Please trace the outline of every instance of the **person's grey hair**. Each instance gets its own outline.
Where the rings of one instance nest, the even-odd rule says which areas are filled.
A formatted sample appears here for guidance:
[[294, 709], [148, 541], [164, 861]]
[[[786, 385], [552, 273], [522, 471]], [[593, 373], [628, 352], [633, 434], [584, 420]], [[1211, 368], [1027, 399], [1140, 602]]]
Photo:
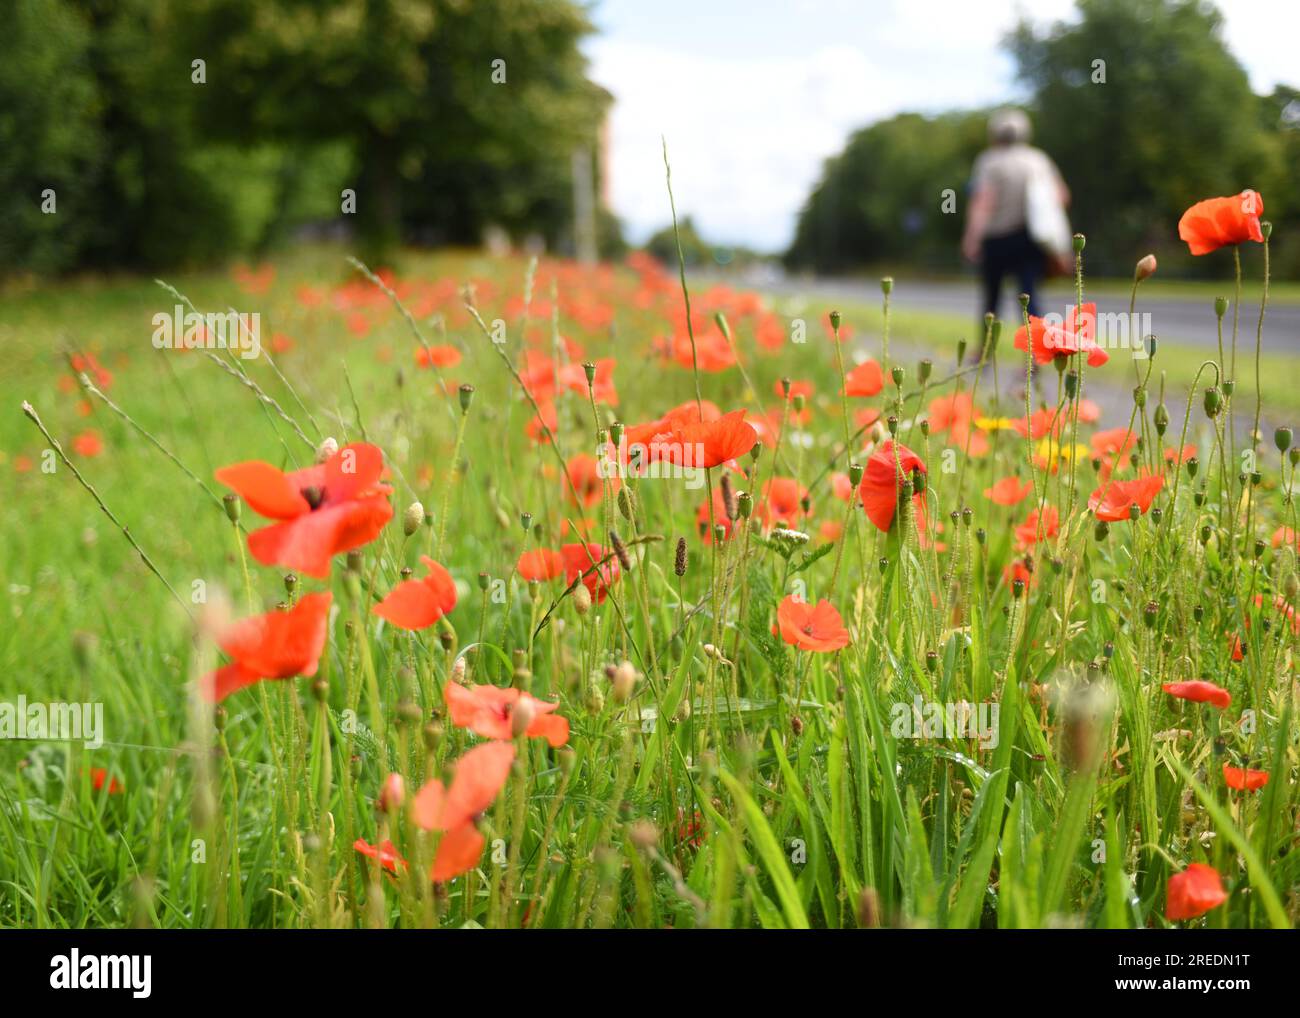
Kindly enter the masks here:
[[1031, 134], [1030, 120], [1022, 110], [1014, 108], [1004, 108], [996, 111], [989, 117], [988, 128], [990, 140], [996, 144], [1011, 144], [1028, 142]]

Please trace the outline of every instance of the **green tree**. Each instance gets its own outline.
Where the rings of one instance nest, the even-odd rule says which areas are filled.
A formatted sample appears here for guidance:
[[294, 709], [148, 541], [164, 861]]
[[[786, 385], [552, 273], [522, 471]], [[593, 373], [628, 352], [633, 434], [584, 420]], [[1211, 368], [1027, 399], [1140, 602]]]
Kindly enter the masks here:
[[1213, 5], [1197, 0], [1077, 0], [1078, 21], [1058, 23], [1042, 33], [1023, 22], [1008, 40], [1022, 80], [1033, 89], [1037, 141], [1058, 163], [1072, 191], [1071, 223], [1089, 236], [1088, 255], [1094, 270], [1123, 274], [1150, 248], [1181, 261], [1174, 227], [1183, 210], [1198, 199], [1254, 187], [1266, 196], [1282, 178], [1277, 134], [1264, 126], [1245, 71], [1222, 42], [1222, 17]]
[[191, 51], [207, 58], [209, 82], [199, 98], [201, 122], [219, 137], [277, 139], [291, 143], [345, 142], [354, 156], [355, 221], [372, 258], [400, 239], [477, 244], [484, 226], [495, 223], [513, 232], [539, 232], [555, 243], [571, 220], [571, 158], [576, 148], [594, 149], [609, 96], [586, 78], [586, 61], [577, 45], [592, 29], [583, 8], [562, 0], [199, 0], [173, 4], [174, 23]]
[[889, 261], [945, 267], [956, 266], [966, 183], [972, 162], [985, 140], [985, 115], [974, 111], [931, 117], [907, 112], [853, 133], [842, 152], [826, 162], [820, 180], [801, 211], [786, 262], [791, 266], [833, 271], [867, 263]]

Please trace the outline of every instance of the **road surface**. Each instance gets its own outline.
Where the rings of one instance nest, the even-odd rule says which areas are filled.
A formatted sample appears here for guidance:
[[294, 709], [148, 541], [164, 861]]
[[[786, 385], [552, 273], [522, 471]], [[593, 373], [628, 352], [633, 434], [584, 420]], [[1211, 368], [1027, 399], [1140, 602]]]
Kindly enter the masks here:
[[[1190, 345], [1207, 348], [1217, 347], [1217, 331], [1212, 297], [1163, 295], [1147, 298], [1140, 291], [1137, 309], [1141, 336], [1149, 334]], [[896, 278], [891, 299], [893, 306], [899, 310], [968, 316], [977, 323], [980, 300], [976, 281], [932, 282]], [[881, 299], [878, 281], [832, 278], [803, 278], [796, 276], [774, 276], [753, 282], [754, 288], [775, 294], [823, 297], [830, 303], [837, 301], [878, 304]], [[1276, 352], [1300, 352], [1300, 305], [1270, 301], [1265, 320], [1264, 349]], [[1239, 330], [1239, 357], [1243, 342], [1253, 348], [1258, 304], [1243, 302]], [[1128, 297], [1103, 296], [1096, 299], [1104, 331], [1107, 314], [1127, 317]], [[1005, 322], [1021, 318], [1012, 280], [1006, 280], [1001, 315]], [[1065, 314], [1067, 297], [1064, 288], [1053, 288], [1050, 301], [1040, 295], [1041, 313]], [[1224, 324], [1230, 321], [1230, 310]]]

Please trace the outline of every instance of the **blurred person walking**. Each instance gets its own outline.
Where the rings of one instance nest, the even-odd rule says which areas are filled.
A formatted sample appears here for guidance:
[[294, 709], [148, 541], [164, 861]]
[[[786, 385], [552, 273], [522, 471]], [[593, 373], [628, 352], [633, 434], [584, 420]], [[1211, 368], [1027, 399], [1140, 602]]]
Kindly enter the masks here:
[[[1071, 197], [1057, 166], [1045, 152], [1028, 144], [1031, 132], [1028, 116], [1017, 108], [997, 110], [988, 121], [990, 145], [976, 158], [972, 171], [967, 219], [962, 241], [962, 253], [967, 260], [978, 265], [982, 284], [983, 313], [997, 314], [1004, 276], [1013, 275], [1021, 293], [1029, 294], [1029, 314], [1039, 315], [1036, 293], [1037, 284], [1048, 271], [1069, 271], [1072, 235], [1065, 211]], [[1018, 307], [1012, 316], [1018, 321], [1020, 314]]]

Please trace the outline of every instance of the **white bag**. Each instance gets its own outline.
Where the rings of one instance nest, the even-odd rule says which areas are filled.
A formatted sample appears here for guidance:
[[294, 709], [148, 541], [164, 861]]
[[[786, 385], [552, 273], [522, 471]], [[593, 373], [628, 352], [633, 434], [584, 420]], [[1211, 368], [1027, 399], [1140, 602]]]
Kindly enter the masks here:
[[1031, 237], [1048, 255], [1057, 259], [1069, 259], [1072, 254], [1072, 233], [1066, 212], [1061, 203], [1058, 183], [1053, 172], [1045, 159], [1036, 160], [1026, 183], [1026, 227]]

